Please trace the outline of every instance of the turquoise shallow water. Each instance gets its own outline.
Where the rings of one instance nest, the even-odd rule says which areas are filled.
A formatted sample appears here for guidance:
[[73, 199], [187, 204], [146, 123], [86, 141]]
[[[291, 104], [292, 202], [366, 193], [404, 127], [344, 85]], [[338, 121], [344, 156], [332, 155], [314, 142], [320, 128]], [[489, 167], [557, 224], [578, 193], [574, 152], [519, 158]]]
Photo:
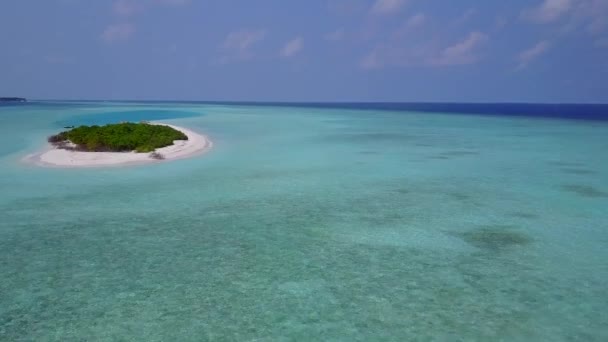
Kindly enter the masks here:
[[[547, 341], [608, 341], [608, 156], [608, 124], [603, 122], [327, 109], [181, 104], [84, 104], [0, 107], [0, 340], [5, 341], [184, 341], [219, 340], [242, 341], [296, 340]], [[47, 169], [21, 164], [20, 158], [39, 149], [46, 137], [66, 123], [90, 120], [143, 119], [141, 111], [152, 111], [155, 117], [208, 134], [215, 144], [211, 153], [191, 159], [144, 166], [102, 169]]]

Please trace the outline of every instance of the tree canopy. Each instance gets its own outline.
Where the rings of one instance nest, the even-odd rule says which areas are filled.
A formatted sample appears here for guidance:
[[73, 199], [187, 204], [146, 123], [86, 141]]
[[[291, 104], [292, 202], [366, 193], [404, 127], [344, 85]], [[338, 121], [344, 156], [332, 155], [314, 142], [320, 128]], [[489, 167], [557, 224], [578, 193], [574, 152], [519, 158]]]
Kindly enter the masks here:
[[[77, 150], [95, 152], [121, 152], [134, 151], [142, 153], [151, 152], [158, 148], [172, 145], [174, 140], [188, 140], [188, 137], [183, 133], [168, 126], [162, 125], [154, 125], [146, 123], [121, 123], [117, 124], [110, 124], [102, 126], [80, 126], [47, 138], [49, 142], [60, 148], [71, 148]], [[71, 141], [75, 146], [69, 144]]]

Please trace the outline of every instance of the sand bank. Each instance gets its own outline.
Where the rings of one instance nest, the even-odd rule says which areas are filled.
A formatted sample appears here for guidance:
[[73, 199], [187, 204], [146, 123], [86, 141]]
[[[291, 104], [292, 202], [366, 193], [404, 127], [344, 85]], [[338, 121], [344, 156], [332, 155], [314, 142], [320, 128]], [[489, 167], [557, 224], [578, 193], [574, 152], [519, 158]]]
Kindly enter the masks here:
[[155, 122], [154, 124], [165, 125], [171, 127], [184, 133], [188, 138], [188, 140], [176, 140], [173, 145], [156, 149], [156, 151], [164, 156], [164, 160], [159, 160], [151, 158], [149, 153], [123, 152], [91, 152], [73, 151], [62, 149], [58, 149], [49, 144], [47, 149], [41, 152], [26, 156], [23, 160], [27, 162], [36, 164], [41, 166], [56, 167], [99, 167], [162, 162], [172, 160], [187, 158], [206, 152], [212, 147], [212, 142], [205, 136], [182, 127]]

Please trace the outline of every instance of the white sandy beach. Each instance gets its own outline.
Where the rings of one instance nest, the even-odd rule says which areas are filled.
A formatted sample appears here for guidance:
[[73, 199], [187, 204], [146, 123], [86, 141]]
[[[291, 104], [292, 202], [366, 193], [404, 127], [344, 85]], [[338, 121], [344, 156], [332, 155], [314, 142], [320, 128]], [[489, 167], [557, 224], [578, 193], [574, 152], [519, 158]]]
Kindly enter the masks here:
[[212, 143], [207, 137], [182, 127], [156, 122], [154, 124], [169, 126], [184, 133], [188, 138], [188, 140], [176, 140], [173, 145], [157, 149], [156, 151], [164, 156], [164, 160], [159, 160], [151, 158], [149, 153], [123, 152], [91, 152], [71, 151], [63, 149], [58, 149], [49, 144], [47, 149], [39, 153], [32, 154], [25, 157], [24, 161], [37, 164], [41, 166], [58, 167], [93, 167], [116, 166], [135, 164], [154, 163], [191, 157], [206, 152], [212, 147]]

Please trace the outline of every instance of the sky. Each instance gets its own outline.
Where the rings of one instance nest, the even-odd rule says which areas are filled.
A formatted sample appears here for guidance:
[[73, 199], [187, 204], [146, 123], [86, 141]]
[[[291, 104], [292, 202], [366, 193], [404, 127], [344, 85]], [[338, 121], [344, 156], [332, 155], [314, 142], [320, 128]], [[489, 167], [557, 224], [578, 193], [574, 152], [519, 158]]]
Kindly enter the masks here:
[[608, 0], [519, 0], [499, 1], [475, 0], [136, 0], [2, 0], [0, 15], [0, 96], [21, 96], [34, 99], [280, 101], [489, 102], [608, 103]]

